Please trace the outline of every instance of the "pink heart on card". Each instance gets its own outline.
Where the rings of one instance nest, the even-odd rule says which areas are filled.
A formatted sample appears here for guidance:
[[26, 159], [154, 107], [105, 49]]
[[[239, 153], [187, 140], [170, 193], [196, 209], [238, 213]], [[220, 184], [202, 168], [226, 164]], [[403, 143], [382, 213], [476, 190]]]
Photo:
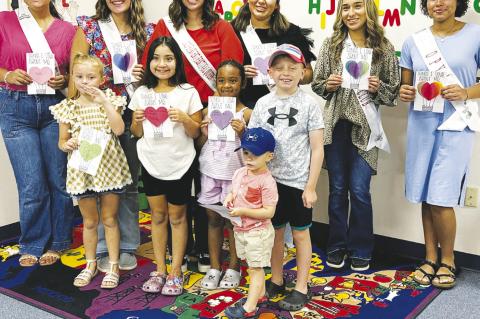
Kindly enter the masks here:
[[44, 84], [53, 76], [53, 72], [50, 68], [45, 66], [46, 67], [39, 68], [41, 67], [34, 67], [30, 68], [29, 74], [34, 82], [38, 83], [39, 84]]
[[231, 111], [227, 110], [223, 112], [222, 112], [218, 110], [213, 110], [210, 116], [213, 122], [216, 126], [222, 130], [226, 128], [229, 125], [231, 120], [233, 119], [233, 115]]
[[161, 125], [168, 117], [168, 109], [162, 106], [157, 108], [151, 107], [153, 106], [149, 106], [145, 109], [144, 114], [145, 118], [149, 121], [155, 126], [157, 127]]
[[257, 57], [254, 61], [253, 65], [263, 74], [266, 75], [268, 74], [268, 65], [269, 57], [265, 58]]

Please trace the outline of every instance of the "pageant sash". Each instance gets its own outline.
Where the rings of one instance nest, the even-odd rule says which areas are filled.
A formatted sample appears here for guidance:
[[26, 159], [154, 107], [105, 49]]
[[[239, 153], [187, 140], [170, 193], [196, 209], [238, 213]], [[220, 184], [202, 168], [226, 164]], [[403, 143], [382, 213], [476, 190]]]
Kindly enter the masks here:
[[[369, 140], [367, 146], [366, 151], [368, 151], [375, 147], [390, 153], [390, 146], [385, 132], [382, 124], [380, 115], [367, 90], [361, 90], [353, 89], [353, 90], [362, 110], [364, 113], [371, 132], [370, 133]], [[348, 36], [344, 43], [345, 47], [353, 47], [354, 45], [353, 41]]]
[[[137, 61], [135, 40], [126, 41], [122, 41], [120, 33], [112, 17], [110, 15], [107, 20], [99, 20], [98, 22], [103, 38], [110, 53], [112, 62], [112, 68], [114, 80], [114, 84], [125, 84], [126, 89], [130, 97], [133, 96], [134, 90], [132, 83], [131, 66]], [[129, 52], [128, 47], [133, 45], [135, 48], [134, 52]], [[118, 62], [120, 66], [117, 65], [116, 58], [118, 54], [119, 58]], [[133, 44], [129, 43], [133, 41]]]
[[251, 24], [249, 24], [246, 29], [240, 33], [244, 44], [252, 60], [252, 64], [259, 70], [260, 74], [256, 76], [253, 80], [253, 85], [265, 85], [270, 91], [275, 84], [273, 80], [269, 76], [267, 72], [268, 70], [268, 61], [271, 55], [277, 46], [277, 43], [262, 43], [255, 30]]
[[20, 5], [23, 1], [19, 2], [19, 8], [15, 10], [18, 19], [23, 32], [31, 48], [33, 53], [53, 53], [40, 27], [34, 18], [31, 14], [28, 8], [25, 4]]
[[[444, 72], [445, 76], [442, 82], [445, 85], [457, 84], [463, 88], [463, 86], [458, 78], [450, 68], [437, 45], [430, 28], [427, 28], [414, 34], [413, 38], [418, 49], [425, 63], [430, 71], [440, 71]], [[440, 130], [463, 131], [467, 126], [474, 131], [480, 131], [480, 118], [478, 112], [478, 104], [470, 99], [466, 101], [451, 101], [455, 111], [448, 119], [436, 129]]]
[[163, 18], [163, 19], [169, 31], [172, 36], [176, 41], [187, 59], [195, 70], [210, 88], [215, 91], [215, 82], [216, 70], [201, 50], [195, 41], [191, 37], [188, 33], [184, 25], [181, 26], [179, 30], [176, 30], [173, 23], [170, 18], [167, 16]]

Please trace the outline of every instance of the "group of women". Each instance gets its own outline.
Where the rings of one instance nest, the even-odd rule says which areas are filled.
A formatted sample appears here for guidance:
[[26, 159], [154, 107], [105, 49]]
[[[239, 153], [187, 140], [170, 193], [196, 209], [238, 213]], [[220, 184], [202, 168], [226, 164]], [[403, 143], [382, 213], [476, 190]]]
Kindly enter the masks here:
[[[66, 155], [57, 148], [58, 125], [47, 108], [63, 99], [60, 89], [69, 87], [69, 58], [79, 52], [99, 57], [105, 66], [105, 80], [101, 87], [128, 98], [132, 84], [115, 84], [113, 80], [112, 58], [99, 24], [111, 16], [123, 40], [135, 40], [140, 61], [134, 68], [134, 75], [142, 79], [149, 44], [156, 38], [171, 35], [170, 22], [176, 30], [185, 29], [215, 69], [223, 61], [233, 59], [244, 65], [248, 81], [241, 95], [244, 104], [253, 109], [257, 100], [271, 90], [267, 85], [253, 85], [252, 79], [259, 71], [254, 65], [243, 37], [249, 27], [253, 29], [262, 43], [290, 43], [300, 48], [306, 60], [306, 70], [302, 84], [312, 83], [312, 90], [327, 101], [324, 112], [326, 166], [329, 176], [329, 206], [330, 229], [327, 263], [333, 267], [342, 267], [347, 253], [369, 264], [373, 248], [373, 226], [370, 187], [371, 176], [376, 173], [379, 146], [370, 146], [373, 133], [384, 134], [377, 117], [369, 115], [365, 109], [372, 105], [374, 114], [380, 105], [396, 105], [398, 96], [405, 102], [413, 102], [417, 93], [414, 76], [417, 71], [438, 71], [430, 66], [428, 50], [438, 45], [438, 56], [452, 80], [442, 88], [441, 94], [445, 100], [444, 113], [418, 112], [409, 106], [405, 179], [407, 200], [422, 204], [422, 216], [427, 256], [415, 272], [415, 280], [422, 284], [433, 284], [444, 289], [455, 285], [454, 241], [456, 232], [454, 207], [462, 205], [465, 192], [465, 180], [472, 151], [477, 118], [476, 107], [471, 101], [480, 97], [480, 85], [474, 83], [480, 64], [480, 27], [457, 20], [468, 10], [469, 0], [422, 0], [420, 4], [424, 14], [434, 23], [421, 34], [431, 41], [420, 41], [417, 33], [405, 41], [400, 60], [401, 74], [395, 51], [378, 22], [377, 8], [372, 0], [339, 0], [333, 34], [325, 40], [317, 57], [311, 50], [313, 43], [309, 37], [310, 31], [291, 23], [280, 12], [280, 0], [247, 0], [231, 24], [221, 20], [213, 10], [214, 0], [172, 0], [168, 14], [155, 25], [145, 22], [142, 0], [98, 0], [94, 17], [77, 17], [78, 29], [63, 21], [50, 0], [25, 0], [26, 5], [41, 29], [56, 61], [56, 73], [47, 84], [57, 91], [55, 95], [27, 94], [27, 85], [33, 82], [26, 70], [26, 53], [32, 52], [31, 44], [22, 29], [15, 11], [0, 12], [0, 128], [14, 172], [18, 188], [21, 226], [20, 249], [22, 266], [51, 265], [58, 260], [62, 251], [69, 248], [73, 213], [72, 202], [65, 190]], [[133, 181], [121, 199], [119, 214], [121, 241], [120, 269], [133, 269], [136, 265], [134, 253], [139, 244], [137, 188], [139, 164], [136, 151], [136, 140], [130, 135], [131, 111], [126, 110], [123, 115], [126, 131], [120, 138], [128, 163]], [[348, 46], [374, 49], [368, 92], [369, 105], [360, 102], [358, 91], [342, 88], [342, 50]], [[202, 103], [206, 106], [213, 90], [184, 55], [186, 78], [199, 92]], [[100, 231], [97, 257], [107, 256], [104, 237]], [[206, 219], [200, 209], [192, 213], [197, 219], [195, 226], [201, 228]], [[195, 238], [206, 241], [206, 233]], [[317, 59], [314, 72], [310, 63]], [[97, 268], [102, 269], [102, 259]]]

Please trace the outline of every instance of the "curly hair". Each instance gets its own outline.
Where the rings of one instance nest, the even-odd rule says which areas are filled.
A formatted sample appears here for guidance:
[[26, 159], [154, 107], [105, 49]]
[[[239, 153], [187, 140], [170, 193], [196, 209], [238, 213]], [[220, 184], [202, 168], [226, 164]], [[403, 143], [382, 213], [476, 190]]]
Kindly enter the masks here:
[[244, 88], [246, 84], [247, 79], [246, 78], [245, 69], [243, 65], [234, 60], [230, 59], [229, 60], [225, 60], [218, 65], [217, 70], [216, 77], [218, 77], [218, 72], [222, 67], [227, 66], [231, 66], [238, 69], [240, 74], [241, 82], [241, 87]]
[[[147, 34], [145, 30], [146, 25], [144, 15], [144, 11], [141, 0], [131, 0], [131, 4], [130, 8], [128, 12], [128, 18], [136, 44], [138, 52], [143, 52], [143, 50], [147, 41]], [[92, 17], [97, 20], [106, 20], [110, 17], [111, 12], [106, 2], [108, 0], [98, 0], [95, 6], [96, 10], [96, 14]]]
[[[455, 13], [455, 17], [462, 17], [467, 12], [469, 5], [470, 0], [457, 0], [456, 8]], [[421, 10], [424, 15], [429, 16], [427, 5], [428, 0], [421, 0], [420, 6]]]
[[[387, 48], [391, 47], [391, 44], [385, 36], [383, 27], [378, 22], [378, 11], [375, 2], [370, 0], [364, 0], [367, 20], [365, 33], [366, 37], [366, 47], [373, 49], [373, 59], [375, 60], [379, 59]], [[343, 47], [343, 43], [348, 34], [348, 28], [344, 23], [342, 17], [342, 12], [343, 0], [339, 0], [338, 2], [336, 18], [334, 25], [334, 30], [331, 43], [331, 50], [334, 54], [335, 59], [339, 61]]]
[[[181, 0], [173, 0], [169, 7], [169, 16], [172, 21], [174, 26], [176, 30], [179, 30], [182, 25], [188, 22], [187, 19], [187, 9]], [[205, 0], [203, 5], [202, 14], [202, 22], [204, 29], [209, 30], [212, 28], [219, 19], [218, 14], [214, 10], [214, 0]]]
[[[290, 23], [284, 15], [280, 13], [280, 0], [277, 0], [277, 8], [273, 12], [270, 18], [270, 25], [271, 27], [268, 32], [270, 36], [280, 36], [286, 33], [290, 27]], [[231, 23], [235, 30], [242, 32], [244, 32], [250, 23], [251, 17], [251, 13], [249, 7], [249, 3], [245, 1], [245, 4], [240, 8], [237, 16], [233, 19]]]

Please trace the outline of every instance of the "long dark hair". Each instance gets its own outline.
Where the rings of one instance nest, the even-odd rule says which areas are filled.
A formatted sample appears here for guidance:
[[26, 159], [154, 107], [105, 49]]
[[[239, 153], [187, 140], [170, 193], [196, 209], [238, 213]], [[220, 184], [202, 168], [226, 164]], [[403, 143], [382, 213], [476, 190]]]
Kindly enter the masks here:
[[[131, 0], [131, 5], [128, 12], [128, 21], [132, 29], [133, 36], [135, 40], [138, 52], [143, 52], [146, 42], [147, 37], [147, 33], [145, 30], [146, 23], [145, 22], [143, 5], [141, 0]], [[106, 20], [110, 17], [111, 12], [106, 2], [108, 0], [98, 0], [95, 5], [96, 13], [93, 18], [97, 20]]]
[[179, 47], [177, 43], [173, 38], [169, 37], [163, 37], [163, 36], [156, 39], [152, 42], [148, 52], [147, 58], [146, 69], [144, 79], [144, 84], [150, 89], [156, 87], [158, 83], [158, 80], [150, 70], [150, 64], [154, 56], [155, 51], [157, 47], [163, 45], [169, 48], [172, 52], [175, 58], [176, 62], [175, 75], [168, 80], [169, 85], [175, 86], [187, 83], [186, 76], [184, 70], [184, 66], [181, 49]]
[[[270, 18], [270, 28], [268, 32], [270, 36], [280, 36], [286, 33], [290, 27], [290, 23], [286, 17], [280, 13], [280, 0], [277, 0], [277, 8], [273, 12]], [[231, 23], [234, 28], [238, 31], [245, 31], [247, 27], [250, 23], [251, 17], [251, 13], [249, 7], [249, 3], [245, 1], [245, 4], [241, 7], [237, 16], [233, 19]]]
[[[183, 5], [182, 0], [173, 0], [169, 7], [169, 16], [172, 21], [174, 26], [176, 30], [179, 30], [181, 26], [187, 22], [187, 8]], [[202, 23], [205, 30], [210, 30], [213, 26], [219, 19], [218, 15], [214, 10], [214, 0], [205, 0], [203, 5], [202, 16]]]

